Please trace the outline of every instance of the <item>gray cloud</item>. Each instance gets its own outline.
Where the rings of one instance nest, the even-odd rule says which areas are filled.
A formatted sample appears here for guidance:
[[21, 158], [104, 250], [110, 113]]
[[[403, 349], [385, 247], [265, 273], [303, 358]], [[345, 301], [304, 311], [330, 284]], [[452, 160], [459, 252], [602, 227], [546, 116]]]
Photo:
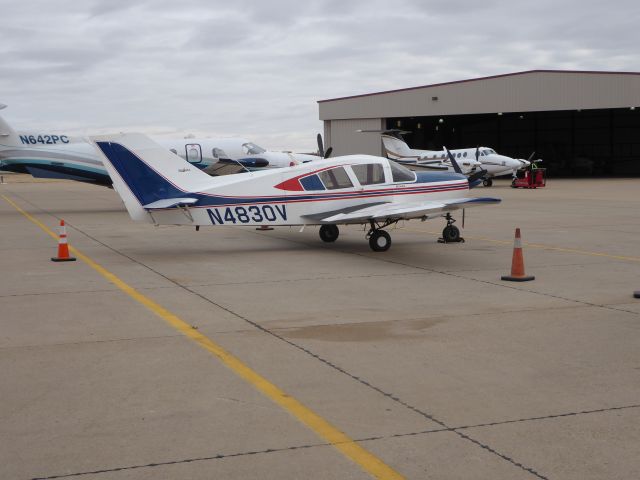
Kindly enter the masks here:
[[517, 2], [449, 0], [348, 1], [330, 0], [301, 2], [294, 0], [253, 1], [157, 0], [89, 0], [81, 3], [69, 0], [3, 2], [3, 27], [0, 33], [0, 102], [11, 105], [3, 114], [18, 128], [42, 127], [86, 133], [134, 129], [163, 134], [243, 135], [272, 148], [312, 150], [321, 125], [317, 118], [317, 103], [319, 99], [539, 68], [640, 71], [639, 31], [634, 23], [640, 16], [640, 5], [627, 0], [610, 3], [588, 0]]

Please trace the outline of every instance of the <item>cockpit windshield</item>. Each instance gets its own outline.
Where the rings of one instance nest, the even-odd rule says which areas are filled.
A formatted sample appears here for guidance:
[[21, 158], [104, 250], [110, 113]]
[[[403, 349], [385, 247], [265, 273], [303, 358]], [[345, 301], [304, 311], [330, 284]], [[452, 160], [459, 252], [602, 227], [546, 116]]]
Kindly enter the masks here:
[[267, 151], [254, 143], [249, 142], [242, 145], [244, 153], [247, 154], [252, 155], [261, 154]]

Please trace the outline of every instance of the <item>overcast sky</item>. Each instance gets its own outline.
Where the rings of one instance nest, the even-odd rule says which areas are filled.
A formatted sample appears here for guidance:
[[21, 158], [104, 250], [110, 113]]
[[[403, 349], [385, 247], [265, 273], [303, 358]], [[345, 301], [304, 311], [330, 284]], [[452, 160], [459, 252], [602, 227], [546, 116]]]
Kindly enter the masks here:
[[586, 0], [482, 1], [454, 0], [264, 0], [81, 0], [0, 0], [0, 102], [10, 106], [1, 113], [16, 129], [43, 128], [80, 134], [135, 130], [165, 136], [245, 136], [270, 149], [315, 150], [315, 135], [322, 130], [316, 102], [321, 99], [540, 68], [633, 71], [640, 71], [640, 4], [637, 0], [599, 1]]

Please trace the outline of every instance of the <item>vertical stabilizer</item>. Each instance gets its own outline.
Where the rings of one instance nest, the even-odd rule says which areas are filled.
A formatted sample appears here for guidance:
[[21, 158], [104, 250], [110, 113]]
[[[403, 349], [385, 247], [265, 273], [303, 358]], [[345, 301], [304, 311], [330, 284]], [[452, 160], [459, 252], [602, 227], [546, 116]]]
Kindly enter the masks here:
[[166, 204], [171, 205], [185, 201], [192, 201], [188, 194], [210, 186], [217, 181], [176, 155], [165, 149], [142, 134], [121, 134], [91, 138], [113, 182], [114, 187], [122, 198], [131, 217], [137, 221], [149, 222], [153, 220], [147, 211], [151, 205]]
[[415, 155], [404, 140], [394, 135], [390, 135], [383, 132], [382, 137], [383, 145], [387, 154], [390, 158], [399, 158], [415, 156]]
[[[14, 129], [6, 122], [2, 116], [0, 116], [0, 144], [5, 145], [16, 145], [20, 143], [18, 135]], [[0, 104], [0, 110], [6, 109], [6, 105]]]

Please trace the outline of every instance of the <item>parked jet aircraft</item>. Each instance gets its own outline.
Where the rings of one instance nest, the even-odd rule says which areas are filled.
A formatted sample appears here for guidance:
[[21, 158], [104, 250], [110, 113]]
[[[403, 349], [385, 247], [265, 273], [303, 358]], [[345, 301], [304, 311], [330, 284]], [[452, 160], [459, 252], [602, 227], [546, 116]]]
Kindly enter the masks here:
[[363, 155], [337, 157], [283, 168], [222, 177], [210, 177], [169, 152], [142, 134], [122, 134], [113, 136], [92, 137], [114, 184], [114, 188], [123, 200], [132, 220], [146, 223], [196, 226], [227, 225], [259, 226], [264, 225], [297, 226], [320, 225], [320, 238], [326, 242], [334, 242], [339, 236], [338, 224], [369, 224], [367, 236], [372, 251], [385, 251], [390, 247], [391, 239], [385, 228], [402, 220], [444, 217], [448, 220], [443, 233], [444, 240], [459, 241], [459, 230], [453, 224], [450, 213], [463, 208], [500, 203], [499, 199], [466, 197], [470, 185], [464, 175], [445, 172], [414, 172], [386, 158]]
[[[28, 133], [14, 131], [9, 124], [0, 117], [0, 170], [28, 173], [36, 177], [69, 179], [111, 186], [111, 180], [93, 146], [87, 138], [61, 134], [55, 135], [47, 131]], [[158, 143], [175, 154], [186, 160], [192, 165], [212, 175], [217, 175], [257, 169], [288, 166], [292, 164], [314, 160], [318, 156], [268, 151], [249, 141], [241, 138], [201, 139], [190, 138], [188, 139], [157, 139]], [[6, 107], [0, 104], [0, 110]]]
[[[493, 149], [486, 147], [471, 148], [450, 150], [451, 154], [455, 156], [458, 162], [463, 164], [477, 160], [479, 168], [486, 171], [483, 177], [485, 186], [492, 186], [492, 178], [507, 175], [517, 176], [515, 172], [530, 165], [530, 160], [513, 159], [513, 158], [498, 154]], [[438, 151], [428, 150], [411, 149], [401, 136], [406, 132], [399, 130], [380, 131], [386, 154], [389, 158], [408, 165], [414, 164], [418, 166], [432, 165], [437, 166], [439, 161], [450, 170], [454, 170], [445, 150]]]

